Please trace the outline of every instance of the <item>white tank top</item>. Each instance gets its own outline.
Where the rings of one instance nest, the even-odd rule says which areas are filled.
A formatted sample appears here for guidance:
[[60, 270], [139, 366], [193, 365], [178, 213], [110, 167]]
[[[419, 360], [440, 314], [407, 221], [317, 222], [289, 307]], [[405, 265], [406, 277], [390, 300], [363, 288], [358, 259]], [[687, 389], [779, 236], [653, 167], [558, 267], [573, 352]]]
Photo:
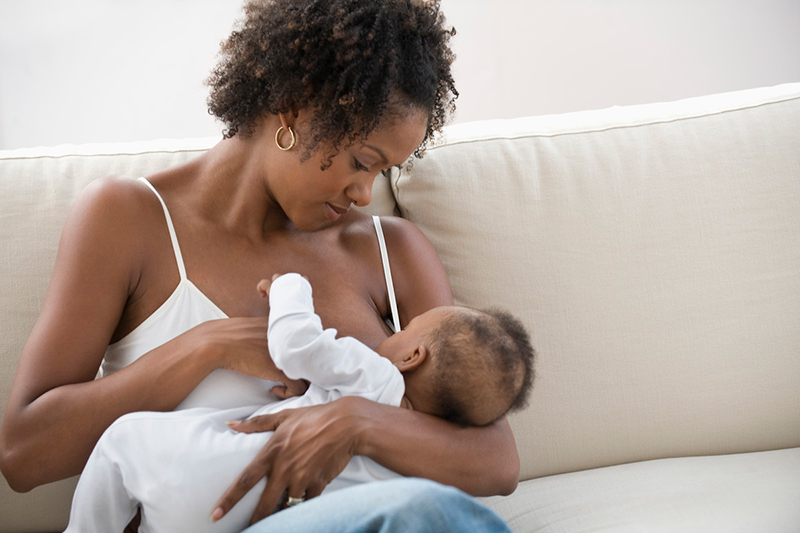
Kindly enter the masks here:
[[[121, 340], [108, 346], [101, 368], [101, 375], [107, 376], [127, 366], [146, 353], [205, 321], [229, 318], [187, 278], [186, 271], [173, 223], [166, 204], [153, 186], [144, 178], [138, 178], [153, 191], [163, 208], [180, 276], [179, 284], [166, 301], [149, 317]], [[269, 390], [275, 383], [224, 370], [215, 370], [200, 383], [176, 409], [184, 409], [192, 407], [209, 407], [224, 409], [247, 406], [262, 405], [278, 400]], [[379, 217], [373, 217], [380, 247], [393, 321], [389, 326], [396, 332], [399, 326], [397, 307], [385, 243]]]

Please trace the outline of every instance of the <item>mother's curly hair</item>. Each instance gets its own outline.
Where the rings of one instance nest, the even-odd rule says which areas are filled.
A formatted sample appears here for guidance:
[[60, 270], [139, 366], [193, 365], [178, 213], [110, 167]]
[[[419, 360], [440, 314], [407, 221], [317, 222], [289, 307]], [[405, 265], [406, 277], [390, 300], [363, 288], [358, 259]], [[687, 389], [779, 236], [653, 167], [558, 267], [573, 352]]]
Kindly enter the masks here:
[[335, 155], [343, 141], [349, 144], [366, 137], [377, 128], [383, 118], [401, 116], [409, 111], [424, 110], [429, 116], [427, 131], [423, 142], [413, 155], [420, 157], [435, 134], [439, 132], [452, 111], [458, 95], [450, 69], [454, 57], [448, 42], [455, 30], [444, 28], [445, 19], [436, 0], [251, 0], [244, 7], [244, 20], [222, 45], [220, 61], [207, 81], [211, 89], [208, 101], [209, 112], [225, 123], [224, 137], [250, 136], [260, 119], [269, 114], [286, 113], [308, 108], [314, 111], [310, 126], [310, 139], [306, 139], [306, 157], [322, 144]]

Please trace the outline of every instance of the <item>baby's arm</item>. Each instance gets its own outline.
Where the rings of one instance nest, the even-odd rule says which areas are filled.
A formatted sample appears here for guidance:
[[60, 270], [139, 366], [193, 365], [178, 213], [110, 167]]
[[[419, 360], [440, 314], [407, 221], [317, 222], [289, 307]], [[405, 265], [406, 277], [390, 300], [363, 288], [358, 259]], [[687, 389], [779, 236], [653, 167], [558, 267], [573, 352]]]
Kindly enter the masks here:
[[343, 395], [361, 395], [377, 400], [381, 389], [394, 389], [403, 383], [402, 376], [390, 361], [380, 356], [362, 343], [350, 337], [336, 338], [337, 330], [323, 328], [319, 317], [314, 311], [311, 287], [307, 280], [298, 274], [287, 274], [279, 277], [274, 277], [269, 291], [270, 311], [268, 336], [270, 353], [276, 365], [291, 379], [307, 379], [317, 386], [330, 390], [336, 390]]

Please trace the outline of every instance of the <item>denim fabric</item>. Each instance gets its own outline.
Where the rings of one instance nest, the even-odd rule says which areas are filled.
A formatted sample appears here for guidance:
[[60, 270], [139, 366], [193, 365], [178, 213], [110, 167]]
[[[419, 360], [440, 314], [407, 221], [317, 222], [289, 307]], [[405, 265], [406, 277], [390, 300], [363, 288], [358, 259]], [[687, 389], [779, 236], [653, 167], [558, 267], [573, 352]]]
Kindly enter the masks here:
[[507, 526], [497, 514], [460, 490], [423, 479], [404, 478], [393, 480], [367, 483], [336, 491], [281, 511], [246, 529], [244, 533], [320, 533], [382, 533], [511, 532]]

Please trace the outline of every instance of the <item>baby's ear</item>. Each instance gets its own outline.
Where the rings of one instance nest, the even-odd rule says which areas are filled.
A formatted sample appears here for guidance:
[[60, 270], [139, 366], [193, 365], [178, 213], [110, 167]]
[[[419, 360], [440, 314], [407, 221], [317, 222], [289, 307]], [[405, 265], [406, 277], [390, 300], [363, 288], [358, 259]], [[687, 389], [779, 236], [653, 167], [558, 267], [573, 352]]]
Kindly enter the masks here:
[[403, 356], [403, 358], [395, 363], [398, 369], [402, 372], [410, 371], [418, 368], [427, 357], [428, 353], [428, 348], [424, 345], [420, 344], [415, 347], [414, 350]]

